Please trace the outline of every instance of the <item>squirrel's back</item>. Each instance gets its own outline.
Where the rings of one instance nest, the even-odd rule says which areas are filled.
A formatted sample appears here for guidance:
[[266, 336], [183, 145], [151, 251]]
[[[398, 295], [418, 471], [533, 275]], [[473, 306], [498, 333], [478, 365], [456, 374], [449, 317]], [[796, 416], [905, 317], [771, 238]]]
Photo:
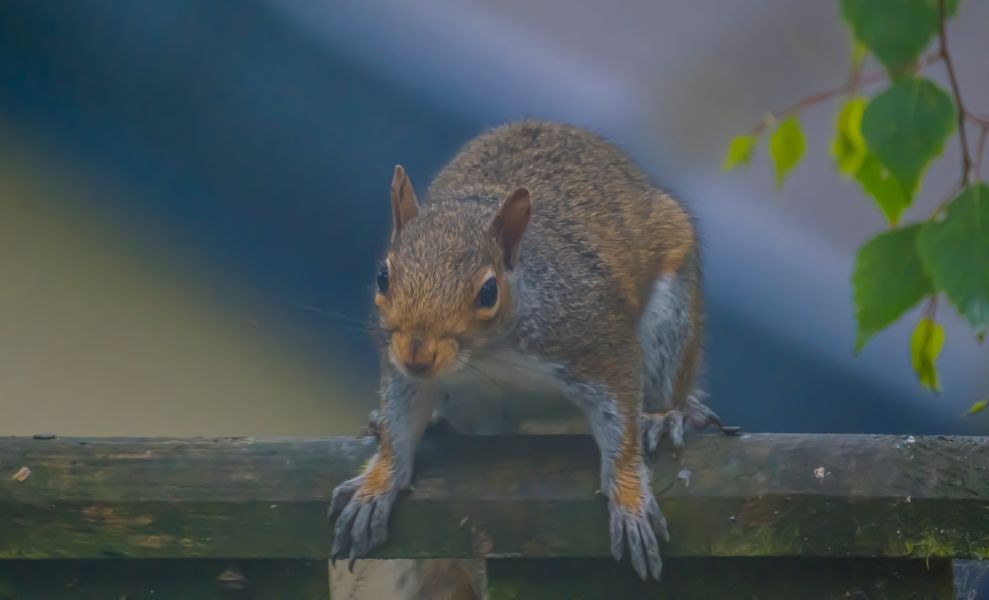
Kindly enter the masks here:
[[[429, 188], [428, 202], [462, 202], [466, 199], [502, 198], [518, 187], [527, 187], [531, 193], [533, 214], [526, 237], [524, 255], [557, 273], [580, 277], [589, 270], [621, 288], [621, 300], [633, 312], [641, 311], [658, 277], [678, 270], [694, 249], [695, 237], [691, 218], [673, 198], [655, 187], [648, 176], [621, 149], [592, 132], [571, 125], [533, 121], [525, 121], [497, 127], [471, 140], [438, 175]], [[567, 261], [566, 257], [580, 257], [579, 261]]]
[[445, 188], [460, 190], [466, 187], [500, 187], [508, 191], [511, 186], [545, 184], [549, 186], [564, 185], [581, 171], [588, 181], [599, 175], [597, 184], [610, 183], [644, 191], [651, 187], [648, 177], [617, 147], [590, 131], [566, 124], [536, 121], [523, 121], [502, 125], [483, 133], [468, 142], [432, 183], [431, 193], [441, 192]]

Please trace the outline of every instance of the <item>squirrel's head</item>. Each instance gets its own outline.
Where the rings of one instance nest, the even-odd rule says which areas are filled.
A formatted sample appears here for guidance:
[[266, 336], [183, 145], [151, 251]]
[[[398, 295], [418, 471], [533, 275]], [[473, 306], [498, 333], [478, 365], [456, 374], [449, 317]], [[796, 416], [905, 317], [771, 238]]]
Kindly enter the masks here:
[[489, 199], [490, 206], [498, 206], [492, 215], [484, 201], [445, 204], [441, 210], [419, 207], [410, 180], [401, 166], [396, 166], [391, 188], [393, 227], [389, 251], [379, 266], [376, 278], [375, 303], [379, 310], [381, 328], [387, 340], [389, 360], [401, 371], [414, 377], [431, 378], [455, 371], [465, 365], [471, 351], [482, 347], [502, 332], [511, 318], [513, 295], [508, 275], [517, 267], [521, 240], [531, 213], [530, 193], [522, 187], [503, 198]]

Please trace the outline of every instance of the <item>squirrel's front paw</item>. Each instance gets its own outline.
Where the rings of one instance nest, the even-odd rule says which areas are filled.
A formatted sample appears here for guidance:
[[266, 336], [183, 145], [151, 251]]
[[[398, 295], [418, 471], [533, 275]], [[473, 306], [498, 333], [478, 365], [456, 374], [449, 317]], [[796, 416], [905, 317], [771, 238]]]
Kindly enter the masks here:
[[615, 560], [621, 560], [627, 543], [630, 559], [634, 569], [641, 579], [645, 579], [650, 575], [658, 581], [662, 570], [662, 565], [657, 536], [668, 543], [669, 537], [666, 519], [648, 485], [643, 483], [637, 493], [629, 497], [627, 493], [618, 492], [609, 499], [611, 551]]
[[336, 522], [331, 554], [332, 562], [345, 557], [349, 558], [349, 567], [351, 570], [356, 559], [366, 556], [369, 551], [386, 540], [389, 514], [398, 494], [394, 488], [377, 489], [362, 475], [341, 484], [334, 490], [328, 512], [330, 518], [339, 513]]

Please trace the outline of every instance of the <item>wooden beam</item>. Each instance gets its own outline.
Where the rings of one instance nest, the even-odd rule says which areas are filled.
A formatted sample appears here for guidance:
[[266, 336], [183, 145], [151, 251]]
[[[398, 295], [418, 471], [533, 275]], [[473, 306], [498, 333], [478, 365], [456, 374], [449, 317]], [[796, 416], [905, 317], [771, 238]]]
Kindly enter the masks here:
[[0, 598], [7, 600], [14, 599], [130, 600], [145, 599], [220, 600], [248, 600], [281, 598], [330, 599], [330, 587], [327, 561], [318, 560], [229, 560], [163, 559], [159, 560], [0, 560]]
[[[372, 439], [40, 439], [0, 438], [0, 558], [327, 558], [332, 530], [324, 515], [330, 492], [337, 483], [354, 474], [373, 449]], [[655, 470], [654, 488], [669, 519], [672, 541], [663, 549], [667, 557], [794, 557], [989, 558], [989, 438], [754, 434], [735, 437], [694, 436], [677, 460], [665, 450]], [[606, 505], [597, 490], [598, 456], [591, 440], [583, 436], [472, 437], [451, 435], [424, 443], [414, 490], [401, 498], [393, 514], [390, 542], [375, 554], [379, 557], [608, 557]]]
[[743, 598], [747, 600], [776, 600], [780, 599], [831, 600], [836, 598], [952, 600], [955, 596], [950, 560], [842, 558], [673, 558], [666, 561], [661, 582], [639, 580], [628, 566], [605, 559], [579, 559], [508, 559], [490, 560], [487, 564], [488, 592], [490, 600], [521, 600], [532, 598], [543, 600], [657, 598]]

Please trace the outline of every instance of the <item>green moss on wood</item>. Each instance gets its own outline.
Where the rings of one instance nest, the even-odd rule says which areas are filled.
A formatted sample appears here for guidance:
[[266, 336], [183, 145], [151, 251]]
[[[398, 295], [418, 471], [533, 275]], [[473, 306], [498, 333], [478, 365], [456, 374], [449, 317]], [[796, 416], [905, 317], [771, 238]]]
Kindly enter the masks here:
[[754, 559], [732, 558], [710, 559], [689, 558], [665, 560], [662, 582], [642, 582], [635, 577], [629, 565], [598, 559], [494, 560], [488, 561], [489, 594], [490, 600], [513, 600], [527, 598], [546, 600], [600, 600], [648, 598], [743, 598], [747, 600], [777, 600], [781, 598], [799, 598], [803, 600], [831, 600], [835, 598], [869, 598], [873, 600], [950, 600], [954, 595], [951, 565], [948, 561], [937, 561], [869, 559]]
[[[272, 558], [326, 558], [332, 530], [324, 511], [333, 486], [352, 475], [374, 450], [372, 440], [134, 439], [43, 439], [0, 438], [0, 465], [29, 465], [33, 475], [23, 483], [0, 477], [0, 558], [172, 558], [195, 557]], [[676, 460], [666, 451], [656, 467], [654, 483], [674, 537], [663, 549], [665, 557], [751, 556], [937, 558], [989, 558], [989, 438], [907, 438], [890, 436], [814, 435], [751, 435], [734, 438], [695, 435]], [[449, 436], [423, 445], [414, 491], [402, 496], [394, 510], [389, 543], [375, 552], [378, 557], [608, 557], [607, 505], [597, 493], [598, 457], [591, 439], [581, 436], [503, 437]], [[677, 473], [689, 470], [689, 487]]]
[[173, 599], [196, 600], [319, 599], [329, 599], [329, 579], [326, 562], [321, 561], [260, 560], [254, 561], [213, 560], [108, 560], [54, 561], [0, 560], [0, 600], [43, 600], [69, 598], [76, 600], [168, 600]]

